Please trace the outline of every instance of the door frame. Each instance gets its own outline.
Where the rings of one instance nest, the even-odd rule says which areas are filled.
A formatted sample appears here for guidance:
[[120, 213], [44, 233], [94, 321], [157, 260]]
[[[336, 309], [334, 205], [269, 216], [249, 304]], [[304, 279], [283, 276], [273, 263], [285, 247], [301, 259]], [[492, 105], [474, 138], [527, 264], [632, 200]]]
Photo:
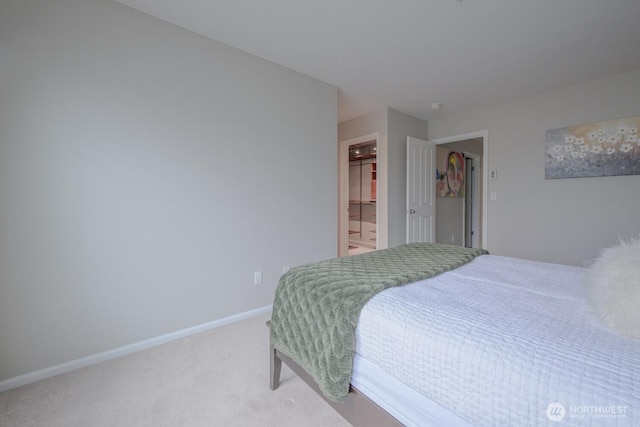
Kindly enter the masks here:
[[376, 198], [376, 249], [382, 249], [388, 246], [387, 201], [387, 149], [386, 138], [380, 138], [380, 131], [365, 135], [345, 140], [339, 142], [338, 165], [338, 256], [344, 256], [348, 255], [349, 236], [348, 232], [349, 220], [348, 210], [349, 206], [349, 146], [375, 141], [377, 149]]
[[488, 232], [488, 197], [489, 153], [489, 149], [488, 130], [482, 130], [473, 132], [457, 135], [447, 137], [430, 139], [431, 141], [436, 143], [437, 145], [472, 139], [481, 138], [483, 147], [482, 162], [482, 202], [481, 211], [482, 215], [481, 238], [481, 247], [488, 250], [489, 233]]
[[[475, 223], [479, 225], [480, 210], [478, 204], [479, 199], [477, 197], [478, 190], [478, 186], [477, 179], [473, 179], [471, 187], [471, 197], [474, 202], [471, 209], [472, 223]], [[463, 203], [463, 227], [462, 225], [463, 246], [466, 246], [467, 243], [466, 238], [466, 204], [466, 198], [470, 196], [465, 190], [465, 203]], [[479, 160], [481, 156], [471, 153], [465, 152], [464, 154], [466, 158], [469, 158], [476, 162]], [[471, 247], [478, 247], [474, 245], [474, 236], [471, 239]], [[480, 232], [480, 236], [475, 236], [476, 241], [483, 235]], [[477, 171], [473, 171], [473, 175], [478, 175]]]

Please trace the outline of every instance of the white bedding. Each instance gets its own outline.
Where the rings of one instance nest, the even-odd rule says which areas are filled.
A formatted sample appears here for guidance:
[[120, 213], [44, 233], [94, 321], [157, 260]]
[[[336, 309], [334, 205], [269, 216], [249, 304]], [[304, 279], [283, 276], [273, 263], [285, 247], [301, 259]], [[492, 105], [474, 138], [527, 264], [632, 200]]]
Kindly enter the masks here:
[[[571, 426], [595, 425], [630, 426], [640, 424], [640, 342], [620, 337], [602, 326], [590, 311], [583, 286], [585, 269], [488, 255], [484, 255], [455, 270], [427, 280], [383, 291], [368, 302], [362, 311], [356, 333], [356, 356], [372, 363], [425, 397], [476, 426], [527, 426], [548, 425]], [[548, 404], [561, 403], [566, 412], [558, 424], [551, 421], [547, 412]], [[551, 418], [560, 414], [557, 404], [550, 413]], [[420, 418], [410, 422], [421, 426]]]
[[470, 423], [423, 395], [414, 390], [360, 355], [356, 354], [354, 358], [351, 384], [395, 418], [405, 426], [410, 427], [473, 427]]

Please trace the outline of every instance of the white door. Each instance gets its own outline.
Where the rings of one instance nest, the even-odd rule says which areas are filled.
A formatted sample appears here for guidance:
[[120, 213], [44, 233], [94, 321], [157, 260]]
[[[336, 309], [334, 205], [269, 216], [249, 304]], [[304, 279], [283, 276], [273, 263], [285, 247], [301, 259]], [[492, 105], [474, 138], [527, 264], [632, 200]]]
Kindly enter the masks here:
[[406, 209], [407, 243], [420, 242], [435, 242], [435, 186], [434, 179], [436, 160], [436, 144], [431, 142], [407, 136], [407, 204]]

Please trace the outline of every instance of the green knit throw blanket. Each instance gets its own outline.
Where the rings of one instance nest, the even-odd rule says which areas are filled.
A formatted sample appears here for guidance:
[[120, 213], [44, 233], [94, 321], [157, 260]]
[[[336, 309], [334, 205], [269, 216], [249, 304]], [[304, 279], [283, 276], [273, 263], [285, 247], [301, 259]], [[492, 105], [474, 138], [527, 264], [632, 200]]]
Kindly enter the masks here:
[[345, 399], [349, 391], [355, 345], [355, 331], [361, 310], [369, 299], [382, 290], [432, 277], [467, 263], [477, 256], [489, 253], [483, 249], [472, 249], [455, 246], [430, 243], [415, 243], [353, 256], [332, 259], [293, 268], [281, 277], [275, 294], [270, 331], [272, 345], [294, 360], [312, 376], [323, 393], [331, 400], [339, 402]]

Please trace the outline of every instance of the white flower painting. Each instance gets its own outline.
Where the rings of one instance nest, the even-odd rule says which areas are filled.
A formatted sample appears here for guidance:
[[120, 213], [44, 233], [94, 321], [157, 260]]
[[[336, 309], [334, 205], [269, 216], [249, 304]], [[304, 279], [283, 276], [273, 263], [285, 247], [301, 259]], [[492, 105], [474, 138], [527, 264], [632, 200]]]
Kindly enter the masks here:
[[625, 175], [640, 175], [640, 116], [636, 117], [592, 123], [550, 130], [546, 131], [546, 145], [545, 178], [550, 179], [604, 176]]

